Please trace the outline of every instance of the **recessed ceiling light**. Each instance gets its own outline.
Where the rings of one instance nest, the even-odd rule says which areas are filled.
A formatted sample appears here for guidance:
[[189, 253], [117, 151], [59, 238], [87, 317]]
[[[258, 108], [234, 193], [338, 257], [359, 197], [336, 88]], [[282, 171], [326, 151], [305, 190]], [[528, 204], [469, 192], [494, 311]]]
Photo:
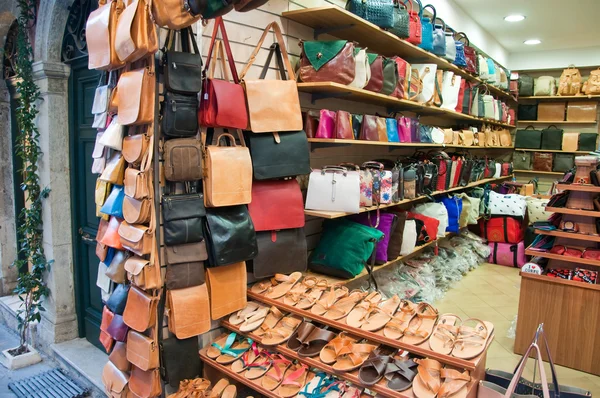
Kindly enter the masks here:
[[530, 40], [525, 40], [523, 43], [527, 45], [537, 45], [541, 43], [541, 40], [537, 39], [528, 39]]
[[516, 14], [514, 15], [510, 15], [505, 17], [504, 20], [508, 22], [516, 22], [523, 21], [526, 17], [522, 15]]

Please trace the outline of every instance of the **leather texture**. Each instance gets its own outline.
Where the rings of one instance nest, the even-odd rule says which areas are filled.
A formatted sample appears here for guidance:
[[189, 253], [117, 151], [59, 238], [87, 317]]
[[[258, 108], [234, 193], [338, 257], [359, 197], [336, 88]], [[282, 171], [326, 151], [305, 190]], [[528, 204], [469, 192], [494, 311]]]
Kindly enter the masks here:
[[371, 0], [367, 1], [359, 0], [349, 0], [346, 5], [346, 9], [356, 15], [382, 28], [392, 28], [394, 24], [393, 12], [394, 4], [393, 0]]
[[115, 41], [117, 25], [117, 21], [123, 10], [124, 6], [122, 1], [114, 1], [104, 2], [95, 10], [91, 12], [86, 23], [86, 38], [88, 53], [88, 65], [89, 69], [111, 70], [118, 68], [124, 63], [119, 59], [115, 50]]
[[131, 328], [139, 332], [142, 332], [156, 324], [156, 314], [158, 303], [158, 297], [150, 295], [143, 290], [135, 286], [133, 286], [129, 291], [127, 302], [123, 315], [124, 322]]
[[113, 363], [118, 369], [124, 372], [128, 372], [130, 370], [131, 364], [127, 359], [127, 344], [123, 342], [116, 342], [113, 349], [108, 357], [109, 361]]
[[107, 329], [107, 333], [115, 340], [121, 342], [125, 342], [127, 338], [127, 334], [129, 330], [129, 328], [124, 321], [122, 315], [115, 314], [110, 324]]
[[216, 208], [208, 208], [206, 212], [206, 221], [204, 225], [204, 230], [209, 256], [209, 262], [211, 266], [218, 266], [241, 262], [254, 258], [258, 252], [254, 227], [246, 206], [242, 205]]
[[562, 146], [563, 136], [563, 130], [556, 127], [556, 126], [552, 125], [542, 130], [542, 145], [541, 149], [550, 150], [561, 150]]
[[318, 125], [320, 112], [316, 110], [309, 110], [304, 113], [304, 130], [308, 138], [315, 138], [316, 132], [318, 128]]
[[102, 380], [107, 396], [113, 398], [125, 398], [129, 396], [129, 388], [128, 386], [129, 378], [128, 374], [118, 369], [111, 361], [107, 361], [102, 370]]
[[348, 85], [354, 81], [356, 73], [355, 47], [353, 42], [345, 40], [335, 40], [331, 41], [308, 41], [302, 42], [302, 52], [300, 60], [299, 77], [302, 82], [333, 82]]
[[124, 266], [129, 278], [133, 284], [143, 289], [154, 289], [159, 288], [162, 284], [162, 277], [159, 264], [150, 261], [137, 256], [133, 256], [128, 258]]
[[185, 339], [202, 334], [210, 330], [211, 321], [210, 318], [210, 308], [208, 292], [206, 284], [182, 289], [167, 290], [168, 322], [168, 329], [179, 339]]
[[106, 307], [114, 314], [118, 315], [122, 315], [125, 309], [126, 304], [130, 285], [118, 284], [113, 291], [110, 297], [106, 302]]
[[553, 154], [551, 153], [536, 152], [533, 156], [533, 170], [540, 171], [544, 171], [548, 172], [552, 171], [553, 158]]
[[567, 114], [566, 119], [567, 121], [588, 122], [596, 122], [597, 116], [597, 102], [568, 102], [567, 107]]
[[553, 166], [552, 171], [557, 172], [566, 172], [570, 170], [574, 167], [574, 156], [571, 154], [556, 153], [558, 154], [554, 154]]
[[165, 247], [165, 260], [167, 265], [166, 278], [166, 284], [168, 289], [180, 289], [203, 284], [205, 281], [205, 273], [203, 261], [208, 259], [205, 241], [200, 242]]
[[150, 194], [148, 182], [149, 178], [149, 168], [146, 170], [139, 170], [132, 167], [128, 167], [125, 171], [124, 180], [124, 190], [126, 195], [133, 198], [138, 199], [142, 199], [148, 197]]
[[161, 125], [163, 134], [169, 137], [179, 138], [186, 137], [192, 137], [197, 134], [198, 126], [198, 120], [197, 116], [198, 102], [196, 94], [190, 95], [186, 95], [169, 92], [167, 92], [162, 107], [162, 116]]
[[365, 87], [368, 82], [370, 78], [370, 66], [367, 55], [366, 48], [361, 48], [357, 47], [354, 52], [355, 54], [355, 73], [354, 80], [350, 84], [351, 87], [355, 87], [361, 89]]
[[336, 112], [325, 109], [321, 109], [319, 112], [319, 116], [317, 129], [315, 134], [315, 138], [324, 139], [334, 139], [335, 131]]
[[304, 228], [296, 228], [272, 231], [257, 232], [258, 255], [252, 261], [252, 267], [254, 278], [265, 278], [273, 276], [278, 273], [287, 275], [297, 271], [302, 272], [306, 271], [307, 263], [307, 245]]
[[206, 214], [204, 206], [203, 194], [182, 194], [180, 195], [164, 195], [162, 201], [163, 227], [164, 241], [167, 246], [177, 245], [202, 241], [204, 238], [202, 224], [202, 219]]
[[516, 134], [515, 143], [515, 148], [534, 149], [540, 149], [542, 144], [542, 130], [536, 130], [531, 126], [529, 126], [525, 129], [517, 130]]
[[123, 203], [123, 216], [125, 220], [130, 224], [142, 224], [150, 222], [151, 217], [151, 203], [152, 199], [149, 198], [138, 200], [125, 195]]
[[134, 366], [132, 369], [130, 377], [129, 386], [132, 393], [141, 398], [150, 398], [160, 396], [162, 389], [160, 379], [160, 373], [159, 369], [154, 369], [146, 371]]
[[234, 312], [241, 310], [246, 307], [247, 303], [246, 291], [247, 281], [247, 274], [245, 262], [240, 262], [227, 265], [206, 269], [206, 284], [208, 288], [210, 298], [211, 318], [217, 320]]
[[142, 160], [148, 149], [150, 138], [147, 134], [138, 134], [134, 135], [129, 135], [123, 139], [122, 154], [126, 161], [131, 164], [138, 165], [142, 162]]
[[380, 91], [381, 94], [390, 95], [393, 93], [397, 86], [398, 80], [399, 79], [398, 74], [397, 67], [395, 61], [392, 59], [385, 58], [383, 61], [383, 83], [382, 87]]
[[378, 118], [377, 116], [369, 115], [364, 115], [363, 120], [361, 126], [361, 130], [359, 140], [375, 141], [379, 141]]
[[201, 15], [192, 15], [189, 9], [185, 8], [186, 0], [154, 0], [152, 3], [152, 15], [156, 23], [160, 26], [172, 29], [181, 29], [190, 26], [201, 18]]
[[104, 274], [111, 279], [114, 283], [121, 284], [126, 282], [125, 275], [125, 270], [124, 265], [129, 256], [129, 254], [125, 251], [117, 251], [113, 257]]
[[158, 49], [158, 42], [156, 26], [151, 19], [150, 11], [150, 7], [147, 0], [135, 0], [130, 2], [118, 18], [115, 40], [115, 50], [120, 60], [124, 62], [131, 63], [136, 61], [150, 54], [154, 54]]
[[578, 143], [578, 150], [581, 151], [592, 151], [596, 150], [596, 143], [598, 136], [596, 133], [580, 133]]
[[310, 173], [309, 147], [306, 135], [303, 131], [297, 131], [295, 132], [285, 132], [269, 134], [254, 134], [248, 133], [246, 137], [252, 160], [252, 169], [255, 180], [261, 180], [291, 177]]
[[367, 57], [369, 61], [371, 71], [369, 80], [367, 84], [364, 88], [366, 90], [376, 92], [380, 92], [383, 87], [383, 78], [384, 80], [383, 71], [383, 56], [371, 53], [367, 53]]
[[133, 365], [145, 371], [159, 367], [159, 352], [157, 343], [155, 340], [133, 330], [128, 331], [127, 344], [127, 348], [126, 352], [127, 360]]
[[578, 145], [579, 137], [580, 133], [574, 132], [564, 132], [562, 138], [562, 150], [566, 152], [574, 152], [578, 150]]
[[115, 152], [107, 161], [104, 169], [102, 173], [99, 178], [99, 180], [111, 183], [117, 185], [123, 185], [124, 174], [125, 170], [125, 160], [120, 152], [115, 151]]
[[[169, 92], [184, 95], [195, 95], [202, 90], [202, 58], [197, 45], [192, 29], [189, 27], [178, 31], [170, 30], [168, 35], [164, 53], [163, 52], [164, 78], [165, 89]], [[176, 36], [178, 32], [179, 34], [182, 51], [176, 51], [175, 46]]]
[[352, 117], [350, 113], [345, 111], [340, 110], [336, 112], [335, 135], [335, 139], [348, 139], [353, 140], [354, 136], [352, 126]]
[[140, 256], [150, 254], [153, 242], [153, 230], [147, 226], [140, 224], [130, 224], [123, 220], [119, 227], [118, 232], [122, 246], [127, 249]]
[[538, 120], [545, 121], [564, 121], [565, 119], [566, 102], [543, 102], [538, 104], [538, 109], [537, 114]]
[[114, 314], [110, 311], [106, 305], [103, 308], [101, 322], [100, 327], [100, 331], [99, 340], [107, 352], [109, 352], [115, 343], [114, 339], [112, 337], [108, 332], [108, 328], [114, 317]]
[[147, 99], [155, 97], [155, 88], [156, 84], [155, 80], [154, 65], [152, 61], [149, 61], [151, 66], [123, 72], [120, 77], [117, 86], [119, 123], [123, 125], [136, 125], [147, 124], [153, 122], [154, 116], [154, 102]]
[[266, 231], [299, 228], [304, 227], [305, 221], [302, 192], [296, 179], [292, 180], [284, 180], [258, 181], [254, 182], [252, 189], [252, 201], [248, 206], [248, 211], [253, 223], [255, 231]]
[[198, 337], [193, 337], [185, 339], [178, 339], [174, 337], [160, 341], [160, 350], [162, 370], [164, 371], [163, 378], [171, 387], [178, 388], [180, 381], [187, 379], [193, 379], [201, 374], [201, 362], [198, 353]]
[[164, 147], [164, 162], [163, 166], [164, 170], [165, 178], [170, 181], [181, 182], [198, 180], [202, 178], [202, 159], [201, 144], [199, 140], [195, 138], [183, 138], [179, 139], [172, 139], [165, 142]]

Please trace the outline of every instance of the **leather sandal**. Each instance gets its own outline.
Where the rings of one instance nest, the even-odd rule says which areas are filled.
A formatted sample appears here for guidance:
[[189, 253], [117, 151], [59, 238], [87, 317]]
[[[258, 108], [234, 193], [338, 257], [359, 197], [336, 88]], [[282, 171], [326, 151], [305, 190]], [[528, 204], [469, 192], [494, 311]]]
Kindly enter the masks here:
[[444, 381], [439, 390], [437, 396], [439, 398], [467, 398], [467, 386], [471, 379], [470, 375], [468, 371], [460, 372], [458, 370], [447, 368], [443, 368], [440, 373], [441, 377]]
[[228, 385], [223, 391], [220, 397], [221, 398], [236, 398], [237, 396], [237, 387], [234, 385]]
[[261, 306], [254, 311], [247, 313], [243, 322], [239, 326], [240, 332], [246, 333], [254, 331], [262, 325], [270, 311], [269, 307]]
[[369, 312], [379, 304], [382, 298], [381, 294], [378, 292], [372, 292], [353, 308], [348, 315], [346, 319], [346, 323], [351, 327], [360, 328], [364, 322], [365, 318]]
[[323, 363], [328, 364], [332, 364], [335, 362], [338, 355], [341, 350], [348, 346], [356, 343], [357, 339], [349, 336], [343, 332], [335, 338], [325, 345], [319, 354], [320, 359]]
[[434, 398], [437, 394], [441, 386], [441, 377], [440, 373], [443, 366], [436, 360], [429, 359], [414, 359], [413, 361], [418, 364], [417, 373], [418, 373], [413, 382], [413, 393], [418, 398]]
[[261, 386], [270, 391], [274, 391], [281, 383], [283, 380], [284, 375], [287, 369], [292, 365], [291, 361], [280, 355], [276, 355], [272, 361], [271, 367], [264, 375], [261, 380]]
[[361, 329], [373, 332], [381, 329], [385, 327], [387, 323], [391, 320], [399, 305], [401, 300], [397, 295], [395, 295], [389, 299], [379, 303], [378, 306], [365, 315], [365, 322], [361, 325]]
[[289, 367], [286, 371], [283, 379], [277, 391], [277, 395], [284, 398], [288, 398], [295, 397], [300, 391], [306, 383], [309, 372], [308, 371], [308, 367], [304, 364], [297, 364]]
[[398, 340], [403, 336], [405, 331], [416, 312], [417, 305], [407, 300], [401, 300], [399, 308], [395, 314], [389, 322], [385, 326], [383, 332], [385, 337], [396, 340]]
[[277, 323], [285, 316], [276, 306], [272, 306], [269, 311], [264, 320], [257, 330], [255, 328], [254, 335], [261, 337], [268, 330], [274, 328]]
[[386, 368], [385, 375], [387, 382], [387, 387], [392, 390], [398, 392], [405, 391], [412, 387], [414, 379], [418, 373], [416, 372], [417, 364], [411, 359], [402, 360], [396, 358], [389, 362]]
[[452, 351], [459, 332], [459, 324], [461, 323], [461, 319], [457, 315], [451, 314], [445, 314], [440, 316], [429, 340], [429, 346], [434, 351], [448, 356]]
[[325, 290], [330, 286], [326, 279], [321, 279], [313, 286], [301, 295], [300, 299], [296, 305], [295, 303], [295, 307], [299, 309], [306, 310], [310, 309], [322, 296]]
[[317, 278], [313, 276], [306, 276], [301, 282], [296, 284], [283, 296], [282, 300], [284, 304], [291, 306], [295, 306], [301, 299], [303, 295], [317, 283]]
[[420, 303], [417, 308], [415, 315], [410, 321], [407, 328], [404, 330], [404, 334], [401, 340], [404, 343], [415, 345], [421, 344], [429, 338], [432, 332], [438, 317], [438, 311], [428, 303]]
[[335, 371], [344, 372], [350, 372], [360, 367], [369, 356], [371, 352], [378, 348], [377, 345], [366, 343], [361, 343], [357, 344], [352, 344], [345, 347], [340, 350], [336, 358], [336, 362], [331, 366]]
[[289, 275], [280, 274], [276, 274], [271, 280], [272, 286], [266, 291], [265, 295], [267, 298], [276, 299], [282, 297], [291, 290], [294, 286], [302, 277], [302, 272], [294, 272], [288, 276]]
[[246, 320], [248, 315], [256, 312], [259, 308], [264, 307], [256, 302], [251, 301], [247, 303], [245, 308], [229, 316], [229, 323], [233, 325], [238, 325], [242, 323]]
[[349, 294], [348, 288], [344, 286], [331, 285], [329, 290], [324, 292], [321, 297], [311, 308], [311, 313], [321, 316], [325, 314], [337, 301], [345, 297]]
[[388, 355], [382, 355], [377, 351], [373, 351], [360, 368], [358, 373], [358, 377], [362, 385], [371, 386], [379, 382], [384, 376], [388, 364], [392, 359], [392, 357]]
[[301, 339], [301, 346], [298, 351], [298, 355], [302, 357], [313, 357], [319, 354], [324, 347], [326, 345], [337, 336], [337, 333], [332, 331], [314, 327], [311, 331], [306, 337], [302, 336], [296, 337], [299, 342]]
[[206, 353], [208, 357], [212, 359], [216, 359], [220, 355], [222, 350], [224, 346], [228, 345], [230, 347], [234, 342], [237, 334], [232, 332], [228, 335], [224, 335], [220, 337], [211, 344]]
[[216, 358], [216, 362], [224, 365], [229, 364], [233, 362], [241, 357], [243, 353], [250, 349], [253, 343], [251, 339], [241, 336], [237, 336], [234, 343], [228, 347], [227, 343], [221, 350], [221, 354]]
[[249, 350], [245, 351], [240, 358], [234, 361], [231, 365], [231, 369], [236, 373], [240, 373], [247, 369], [248, 365], [256, 360], [260, 352], [256, 343], [257, 342], [253, 342]]
[[300, 317], [295, 315], [289, 315], [284, 318], [273, 328], [268, 330], [262, 335], [261, 344], [267, 346], [275, 346], [286, 342], [301, 324], [304, 320]]
[[244, 375], [247, 379], [252, 380], [257, 379], [263, 376], [271, 367], [273, 362], [276, 358], [266, 350], [262, 350], [259, 354], [254, 361], [247, 365], [247, 369]]
[[225, 378], [222, 378], [215, 384], [210, 393], [210, 398], [219, 398], [227, 386], [231, 385], [230, 384], [229, 380]]
[[[458, 358], [465, 359], [471, 359], [481, 354], [484, 350], [494, 329], [493, 323], [486, 321], [482, 321], [475, 318], [470, 318], [463, 321], [458, 331], [458, 336], [454, 343], [454, 347], [452, 351], [452, 355]], [[467, 323], [475, 323], [474, 327], [464, 325]]]
[[350, 311], [354, 308], [356, 304], [366, 297], [368, 293], [363, 291], [357, 290], [353, 290], [348, 296], [343, 298], [339, 300], [331, 306], [323, 316], [328, 319], [333, 320], [338, 320], [343, 318], [347, 316]]
[[258, 294], [262, 294], [264, 293], [273, 285], [271, 280], [270, 279], [268, 280], [264, 280], [256, 283], [250, 288], [251, 292]]

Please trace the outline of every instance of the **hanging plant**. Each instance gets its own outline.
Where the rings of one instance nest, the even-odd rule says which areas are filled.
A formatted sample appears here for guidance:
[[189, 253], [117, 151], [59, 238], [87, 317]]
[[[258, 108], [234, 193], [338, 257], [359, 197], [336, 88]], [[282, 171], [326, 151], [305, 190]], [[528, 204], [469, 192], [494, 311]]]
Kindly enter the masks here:
[[42, 299], [48, 296], [49, 291], [43, 276], [53, 262], [46, 259], [43, 248], [43, 234], [42, 201], [49, 196], [50, 188], [41, 188], [38, 172], [39, 161], [42, 153], [39, 143], [39, 133], [35, 120], [39, 112], [35, 103], [40, 99], [40, 92], [33, 79], [33, 52], [28, 32], [35, 25], [36, 13], [36, 0], [17, 0], [20, 11], [17, 21], [18, 25], [16, 44], [15, 62], [17, 102], [16, 117], [18, 132], [15, 148], [15, 155], [22, 159], [23, 169], [19, 171], [23, 174], [23, 181], [20, 187], [24, 192], [27, 201], [19, 215], [18, 230], [20, 238], [18, 248], [21, 258], [13, 262], [13, 266], [20, 270], [27, 269], [28, 271], [20, 273], [14, 293], [22, 300], [17, 314], [21, 345], [10, 353], [15, 356], [27, 352], [27, 343], [28, 333], [31, 323], [41, 319], [41, 312], [45, 310], [41, 303]]

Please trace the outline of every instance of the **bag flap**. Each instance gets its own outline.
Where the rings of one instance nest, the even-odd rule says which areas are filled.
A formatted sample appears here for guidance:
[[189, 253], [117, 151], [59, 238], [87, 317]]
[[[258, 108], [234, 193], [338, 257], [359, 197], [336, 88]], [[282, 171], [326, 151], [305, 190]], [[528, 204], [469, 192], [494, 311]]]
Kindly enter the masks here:
[[167, 264], [177, 264], [203, 261], [207, 259], [208, 257], [206, 249], [206, 245], [204, 241], [201, 242], [191, 243], [173, 246], [169, 246], [165, 247], [165, 257]]
[[204, 217], [206, 214], [206, 210], [204, 206], [204, 201], [202, 192], [197, 194], [172, 195], [164, 196], [162, 197], [163, 204], [162, 208], [164, 221], [172, 221], [184, 219]]
[[146, 226], [138, 224], [130, 224], [125, 221], [123, 221], [119, 227], [118, 233], [120, 237], [129, 242], [140, 242], [149, 228]]
[[[138, 365], [140, 360], [148, 364], [152, 359], [153, 353], [152, 353], [155, 349], [154, 345], [155, 345], [154, 341], [150, 338], [140, 333], [133, 330], [129, 330], [127, 338], [127, 355], [131, 362]], [[132, 358], [135, 361], [131, 361]]]
[[369, 64], [372, 65], [375, 61], [379, 55], [375, 53], [371, 53], [367, 52], [367, 56]]
[[112, 397], [112, 393], [120, 394], [124, 390], [128, 383], [128, 378], [127, 374], [119, 370], [112, 362], [108, 361], [103, 369], [102, 376], [102, 380], [105, 387], [106, 392]]
[[248, 210], [256, 231], [260, 231], [299, 228], [305, 226], [304, 208], [301, 190], [297, 180], [281, 180], [279, 181], [254, 181], [252, 185], [252, 201], [248, 206]]
[[314, 69], [318, 71], [320, 68], [336, 56], [344, 47], [349, 42], [346, 40], [333, 40], [331, 41], [307, 41], [303, 42], [303, 51], [307, 58], [310, 62]]
[[128, 258], [124, 266], [125, 270], [129, 273], [136, 276], [140, 274], [140, 273], [144, 267], [150, 264], [150, 261], [142, 258], [140, 257], [134, 256], [129, 258]]
[[139, 135], [128, 136], [123, 139], [122, 154], [126, 161], [130, 163], [134, 163], [141, 160], [144, 154], [143, 151], [148, 146], [150, 138], [145, 134], [137, 134]]
[[208, 79], [208, 92], [212, 92], [216, 101], [217, 115], [218, 123], [226, 123], [226, 125], [231, 126], [232, 120], [241, 121], [243, 123], [247, 123], [245, 96], [242, 85], [218, 79]]
[[110, 64], [110, 41], [105, 38], [109, 36], [109, 28], [111, 17], [111, 11], [115, 12], [116, 2], [108, 2], [104, 5], [99, 7], [95, 10], [91, 12], [86, 23], [86, 27], [89, 58], [88, 64], [90, 69], [97, 68], [107, 68]]
[[144, 10], [140, 5], [141, 0], [134, 0], [123, 10], [118, 18], [118, 21], [115, 36], [115, 42], [114, 44], [115, 50], [120, 60], [124, 60], [136, 50], [136, 46], [131, 35], [132, 30], [135, 29], [134, 20], [136, 19], [136, 15], [139, 9]]
[[167, 295], [169, 314], [169, 328], [179, 339], [183, 339], [201, 334], [209, 331], [211, 327], [209, 297], [206, 283], [201, 285], [182, 289], [168, 290]]
[[[131, 124], [137, 120], [141, 106], [141, 102], [142, 88], [145, 76], [147, 72], [147, 68], [143, 68], [123, 73], [119, 79], [117, 88], [118, 102], [118, 114], [122, 124], [126, 125]], [[120, 96], [119, 93], [125, 94]]]

